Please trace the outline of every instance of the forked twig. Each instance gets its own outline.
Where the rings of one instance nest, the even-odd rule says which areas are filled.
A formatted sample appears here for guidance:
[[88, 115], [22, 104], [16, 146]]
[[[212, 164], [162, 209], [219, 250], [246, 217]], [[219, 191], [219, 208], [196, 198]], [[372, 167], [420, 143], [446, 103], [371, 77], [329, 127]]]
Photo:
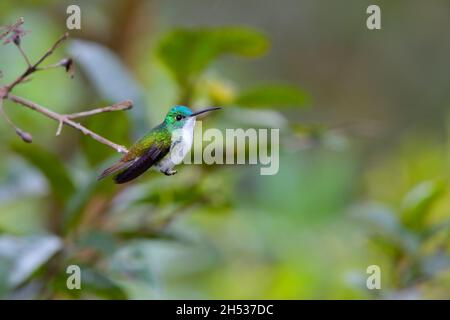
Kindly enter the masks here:
[[[86, 117], [102, 113], [123, 110], [127, 110], [132, 108], [132, 101], [128, 100], [109, 106], [81, 112], [69, 114], [60, 114], [50, 110], [34, 102], [18, 96], [12, 95], [11, 92], [16, 86], [30, 80], [29, 76], [36, 72], [58, 67], [64, 67], [68, 73], [73, 70], [73, 61], [69, 58], [64, 59], [57, 63], [42, 67], [39, 66], [68, 38], [68, 32], [61, 36], [33, 65], [29, 60], [21, 45], [21, 37], [24, 33], [19, 27], [25, 22], [22, 17], [18, 22], [10, 26], [5, 27], [5, 31], [0, 36], [0, 40], [6, 37], [11, 33], [12, 40], [18, 49], [21, 55], [27, 63], [27, 69], [16, 79], [8, 85], [0, 86], [0, 114], [22, 139], [27, 142], [31, 142], [32, 138], [30, 134], [24, 131], [14, 124], [3, 110], [3, 100], [7, 99], [13, 102], [26, 107], [42, 114], [45, 116], [58, 122], [58, 126], [56, 135], [60, 134], [64, 125], [67, 125], [82, 132], [84, 134], [103, 144], [108, 146], [120, 153], [126, 153], [129, 151], [125, 147], [117, 144], [97, 134], [78, 123], [72, 120], [79, 118]], [[12, 41], [7, 39], [10, 43]]]

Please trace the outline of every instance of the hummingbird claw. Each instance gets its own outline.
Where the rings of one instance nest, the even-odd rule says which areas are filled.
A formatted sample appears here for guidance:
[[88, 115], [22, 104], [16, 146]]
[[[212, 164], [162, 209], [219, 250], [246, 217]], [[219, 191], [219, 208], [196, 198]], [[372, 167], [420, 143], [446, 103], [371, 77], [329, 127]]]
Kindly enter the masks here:
[[167, 176], [171, 176], [176, 174], [177, 172], [177, 170], [168, 170], [161, 172], [163, 173]]

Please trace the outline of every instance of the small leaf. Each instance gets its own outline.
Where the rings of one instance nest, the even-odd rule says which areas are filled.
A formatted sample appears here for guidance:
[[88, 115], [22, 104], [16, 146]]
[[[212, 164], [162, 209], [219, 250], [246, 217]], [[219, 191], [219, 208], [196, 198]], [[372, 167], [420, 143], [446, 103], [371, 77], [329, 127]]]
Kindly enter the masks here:
[[100, 253], [104, 255], [108, 255], [113, 253], [117, 248], [118, 244], [113, 234], [109, 232], [97, 231], [88, 231], [79, 235], [77, 242], [78, 248], [85, 248], [94, 249]]
[[24, 237], [2, 236], [0, 238], [0, 266], [9, 266], [7, 272], [3, 271], [7, 275], [4, 277], [0, 277], [0, 280], [7, 282], [5, 283], [0, 283], [0, 287], [7, 287], [12, 288], [20, 284], [24, 281], [43, 264], [47, 261], [62, 247], [62, 243], [58, 237], [51, 235], [46, 235], [36, 236]]
[[446, 186], [442, 181], [427, 181], [419, 184], [415, 187], [405, 196], [402, 207], [403, 216], [402, 217], [405, 224], [412, 228], [417, 229], [421, 228], [427, 215], [431, 210], [432, 205], [438, 200], [445, 190]]
[[310, 102], [310, 97], [306, 92], [296, 87], [288, 85], [265, 85], [263, 86], [257, 87], [241, 93], [234, 102], [236, 104], [242, 107], [260, 108], [267, 107], [269, 108], [274, 107], [302, 107], [306, 105]]
[[96, 191], [98, 190], [99, 184], [93, 176], [92, 179], [84, 185], [79, 187], [77, 191], [73, 195], [69, 200], [68, 198], [67, 204], [62, 213], [62, 229], [65, 235], [69, 232], [81, 221], [82, 215], [87, 204], [93, 197]]
[[47, 179], [51, 188], [52, 192], [61, 203], [65, 203], [66, 200], [69, 199], [75, 190], [74, 184], [67, 170], [61, 161], [61, 159], [54, 154], [35, 144], [33, 145], [26, 145], [22, 143], [17, 143], [15, 142], [11, 144], [11, 149], [16, 153], [22, 156], [27, 161], [37, 168]]
[[257, 57], [263, 55], [267, 50], [269, 45], [268, 41], [264, 35], [254, 30], [242, 27], [229, 27], [207, 28], [206, 27], [194, 29], [177, 29], [165, 35], [161, 41], [157, 50], [157, 55], [173, 74], [178, 83], [182, 88], [192, 85], [192, 83], [208, 66], [212, 61], [221, 56], [227, 54], [233, 54], [245, 57]]

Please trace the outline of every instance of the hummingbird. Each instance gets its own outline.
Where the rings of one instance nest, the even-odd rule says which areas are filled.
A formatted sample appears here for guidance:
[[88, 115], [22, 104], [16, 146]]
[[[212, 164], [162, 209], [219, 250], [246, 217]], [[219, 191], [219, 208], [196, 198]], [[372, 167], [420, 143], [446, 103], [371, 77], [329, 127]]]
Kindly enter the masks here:
[[174, 175], [178, 172], [173, 169], [175, 165], [179, 164], [192, 147], [194, 129], [197, 116], [201, 114], [222, 108], [218, 107], [213, 107], [194, 112], [189, 108], [185, 106], [175, 106], [168, 111], [163, 122], [152, 129], [144, 136], [133, 144], [128, 151], [118, 162], [106, 169], [98, 176], [98, 180], [102, 179], [110, 175], [117, 173], [114, 179], [115, 183], [120, 184], [128, 182], [138, 177], [152, 167], [164, 174], [168, 176]]

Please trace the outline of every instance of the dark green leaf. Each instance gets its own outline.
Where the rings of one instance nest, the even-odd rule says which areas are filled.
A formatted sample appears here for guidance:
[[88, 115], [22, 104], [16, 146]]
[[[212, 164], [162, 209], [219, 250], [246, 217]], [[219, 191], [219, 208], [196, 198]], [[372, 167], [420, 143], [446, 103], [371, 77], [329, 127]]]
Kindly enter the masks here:
[[99, 296], [110, 299], [126, 299], [127, 297], [125, 292], [114, 282], [102, 273], [99, 272], [93, 269], [86, 268], [82, 268], [82, 290], [88, 291], [93, 293]]

